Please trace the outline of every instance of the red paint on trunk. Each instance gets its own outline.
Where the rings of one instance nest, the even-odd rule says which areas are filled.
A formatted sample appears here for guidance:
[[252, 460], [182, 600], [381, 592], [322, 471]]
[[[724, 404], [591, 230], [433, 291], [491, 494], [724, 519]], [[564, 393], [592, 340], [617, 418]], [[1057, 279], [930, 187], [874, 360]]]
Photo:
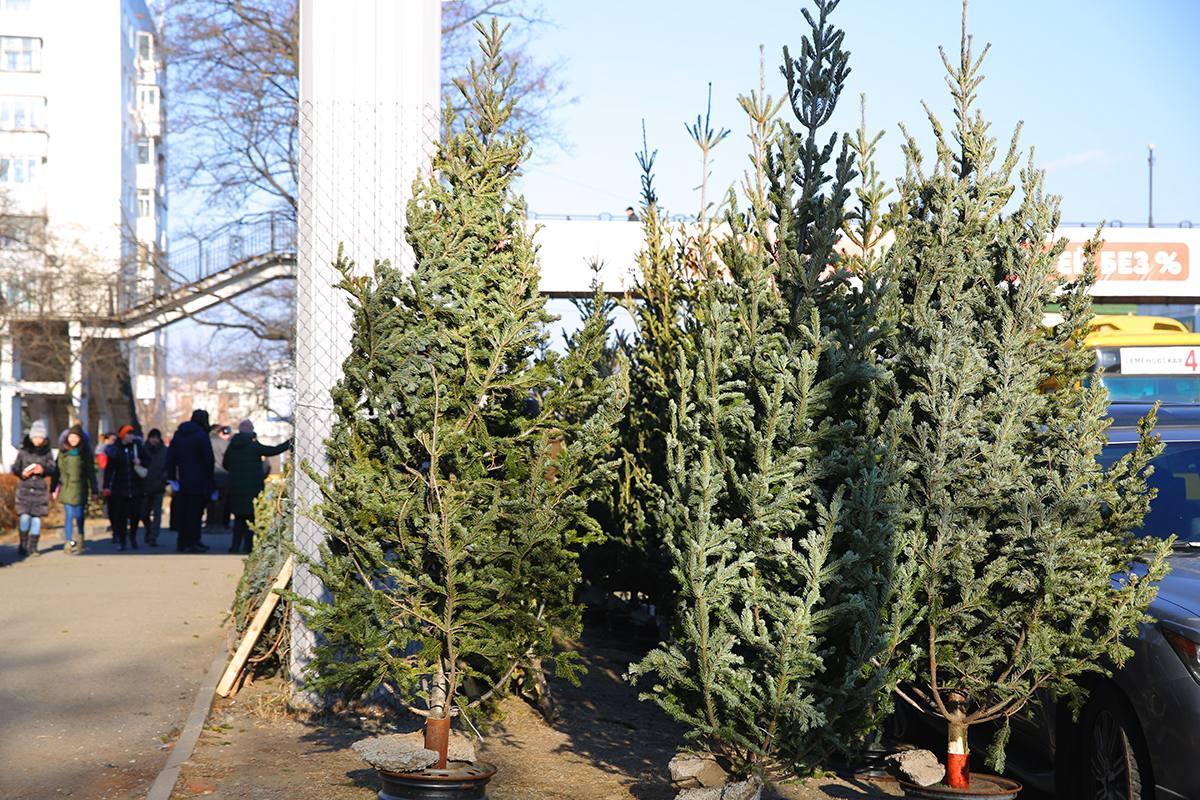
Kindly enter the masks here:
[[969, 789], [970, 773], [967, 754], [960, 754], [948, 753], [947, 758], [947, 775], [946, 782], [949, 787], [957, 789]]
[[424, 740], [424, 745], [426, 749], [438, 752], [438, 762], [433, 766], [437, 769], [445, 769], [447, 765], [447, 758], [450, 723], [450, 719], [429, 717], [425, 721]]

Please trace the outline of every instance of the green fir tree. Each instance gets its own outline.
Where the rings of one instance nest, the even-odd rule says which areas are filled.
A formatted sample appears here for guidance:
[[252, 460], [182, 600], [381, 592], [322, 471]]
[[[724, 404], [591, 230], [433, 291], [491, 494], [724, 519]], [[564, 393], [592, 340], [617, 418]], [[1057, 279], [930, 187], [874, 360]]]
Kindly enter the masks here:
[[601, 308], [586, 321], [568, 354], [560, 357], [545, 347], [549, 317], [538, 289], [539, 268], [522, 201], [511, 188], [528, 153], [525, 135], [511, 129], [513, 71], [502, 56], [503, 30], [494, 22], [480, 27], [481, 56], [457, 86], [467, 113], [435, 151], [431, 178], [418, 182], [408, 209], [408, 237], [416, 263], [411, 271], [377, 262], [372, 277], [356, 277], [353, 263], [339, 263], [355, 317], [351, 350], [333, 397], [338, 419], [327, 445], [329, 470], [318, 515], [329, 537], [313, 570], [329, 591], [328, 602], [308, 604], [305, 612], [321, 639], [309, 671], [314, 688], [361, 696], [383, 687], [415, 714], [431, 718], [484, 717], [519, 675], [539, 677], [544, 662], [553, 661], [558, 675], [571, 678], [577, 668], [556, 642], [580, 631], [578, 554], [601, 534], [586, 508], [591, 495], [611, 479], [614, 433], [626, 393], [622, 379], [598, 371], [609, 328]]
[[[1151, 501], [1144, 479], [1158, 446], [1151, 435], [1153, 419], [1145, 420], [1141, 445], [1106, 471], [1097, 461], [1109, 427], [1105, 389], [1087, 380], [1095, 358], [1083, 344], [1091, 312], [1090, 276], [1065, 284], [1054, 268], [1065, 243], [1052, 240], [1059, 221], [1059, 199], [1048, 193], [1031, 157], [1022, 167], [1016, 132], [1003, 156], [975, 104], [985, 52], [976, 58], [966, 31], [964, 2], [963, 38], [957, 63], [942, 54], [955, 107], [955, 124], [949, 131], [928, 111], [937, 150], [928, 167], [913, 137], [905, 133], [906, 169], [894, 208], [896, 239], [882, 267], [891, 290], [892, 335], [884, 352], [894, 377], [884, 439], [901, 464], [898, 510], [905, 566], [914, 581], [891, 611], [904, 699], [947, 722], [950, 785], [965, 786], [969, 727], [988, 723], [998, 731], [989, 757], [994, 768], [1001, 769], [1010, 720], [1042, 691], [1081, 702], [1079, 678], [1129, 657], [1121, 638], [1135, 632], [1155, 591], [1169, 543], [1132, 538]], [[1051, 302], [1061, 303], [1065, 321], [1048, 333], [1042, 317]]]
[[[886, 704], [884, 607], [891, 601], [893, 551], [886, 457], [872, 444], [878, 429], [873, 390], [882, 373], [871, 363], [880, 328], [872, 323], [875, 292], [857, 289], [835, 252], [854, 175], [848, 141], [824, 133], [849, 71], [842, 33], [829, 21], [837, 0], [816, 0], [814, 12], [803, 11], [811, 28], [796, 59], [784, 50], [788, 97], [778, 102], [761, 89], [740, 100], [750, 122], [751, 166], [742, 185], [745, 210], [731, 193], [724, 218], [729, 231], [715, 236], [700, 223], [697, 295], [685, 329], [691, 346], [683, 351], [666, 448], [669, 482], [662, 510], [679, 598], [675, 635], [630, 671], [634, 679], [652, 684], [644, 694], [687, 725], [696, 745], [725, 757], [738, 772], [797, 773], [811, 770], [833, 751], [859, 746]], [[777, 115], [788, 104], [797, 121], [785, 125]]]

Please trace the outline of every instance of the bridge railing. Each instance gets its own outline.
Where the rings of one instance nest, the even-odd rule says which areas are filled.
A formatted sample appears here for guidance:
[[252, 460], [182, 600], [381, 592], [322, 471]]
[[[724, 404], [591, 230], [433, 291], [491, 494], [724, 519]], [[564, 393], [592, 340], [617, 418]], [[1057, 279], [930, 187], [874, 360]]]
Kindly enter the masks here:
[[271, 215], [265, 218], [247, 223], [234, 223], [224, 226], [217, 235], [203, 238], [171, 250], [166, 258], [164, 271], [174, 289], [204, 280], [248, 258], [273, 253], [294, 253], [296, 248], [296, 228], [294, 220], [280, 215]]

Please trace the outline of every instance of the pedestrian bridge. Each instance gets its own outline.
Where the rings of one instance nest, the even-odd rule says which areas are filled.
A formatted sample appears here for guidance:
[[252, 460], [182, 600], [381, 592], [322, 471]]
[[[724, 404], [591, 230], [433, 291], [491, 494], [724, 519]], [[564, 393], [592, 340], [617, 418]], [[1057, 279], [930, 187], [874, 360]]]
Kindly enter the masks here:
[[[295, 278], [297, 258], [295, 226], [275, 216], [249, 225], [230, 226], [217, 238], [199, 241], [171, 253], [162, 269], [166, 280], [155, 282], [157, 289], [130, 298], [112, 318], [90, 322], [85, 328], [85, 337], [132, 339], [202, 313], [270, 283]], [[1114, 223], [1106, 227], [1094, 295], [1105, 302], [1144, 304], [1200, 304], [1200, 230], [1189, 223], [1151, 228]], [[632, 291], [638, 254], [643, 242], [641, 224], [622, 217], [557, 215], [531, 218], [529, 225], [537, 243], [542, 270], [540, 290], [551, 299], [589, 296], [596, 278], [610, 294], [623, 295]], [[1078, 223], [1061, 227], [1057, 233], [1069, 241], [1058, 265], [1062, 273], [1075, 276], [1084, 268], [1083, 247], [1097, 228], [1095, 223]]]

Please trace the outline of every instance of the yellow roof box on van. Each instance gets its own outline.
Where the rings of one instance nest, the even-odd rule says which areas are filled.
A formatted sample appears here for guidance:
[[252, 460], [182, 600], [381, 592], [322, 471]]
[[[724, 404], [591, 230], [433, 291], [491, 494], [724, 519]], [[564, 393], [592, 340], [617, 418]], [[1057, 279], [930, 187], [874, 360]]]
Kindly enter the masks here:
[[1161, 346], [1200, 345], [1200, 334], [1192, 333], [1182, 322], [1168, 317], [1127, 315], [1096, 315], [1090, 324], [1090, 329], [1085, 341], [1088, 346], [1098, 347]]

